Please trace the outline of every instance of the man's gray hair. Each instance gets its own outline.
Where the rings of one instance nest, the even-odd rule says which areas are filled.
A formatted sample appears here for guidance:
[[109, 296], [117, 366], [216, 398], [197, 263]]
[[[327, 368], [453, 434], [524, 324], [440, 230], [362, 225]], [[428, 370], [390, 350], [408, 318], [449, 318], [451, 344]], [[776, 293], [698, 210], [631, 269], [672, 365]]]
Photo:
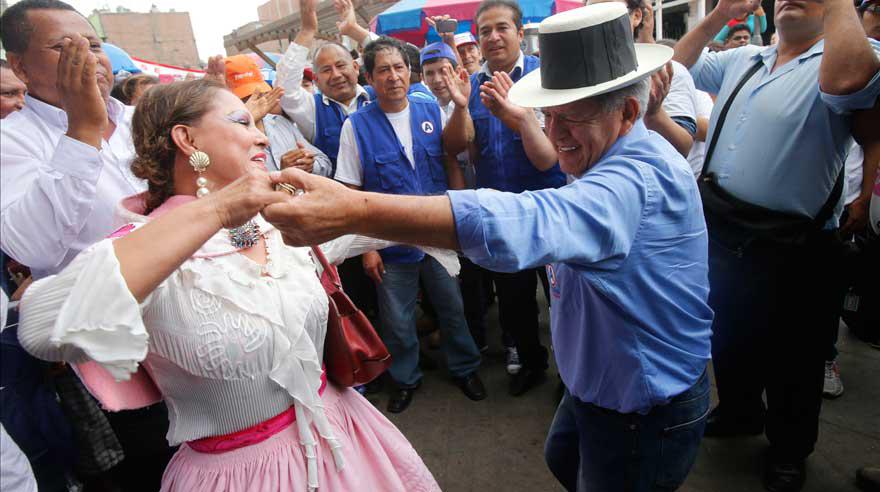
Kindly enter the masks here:
[[623, 108], [626, 98], [631, 97], [635, 97], [639, 103], [639, 113], [638, 118], [642, 118], [647, 110], [650, 95], [651, 81], [651, 77], [647, 77], [635, 83], [613, 91], [590, 98], [600, 106], [603, 113], [608, 112], [612, 112]]

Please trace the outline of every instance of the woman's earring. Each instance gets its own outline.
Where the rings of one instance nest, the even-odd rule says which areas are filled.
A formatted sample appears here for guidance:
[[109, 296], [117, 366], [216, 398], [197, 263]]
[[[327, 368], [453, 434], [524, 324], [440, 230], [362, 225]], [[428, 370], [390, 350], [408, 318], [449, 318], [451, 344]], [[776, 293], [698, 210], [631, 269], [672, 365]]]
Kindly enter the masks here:
[[208, 186], [208, 180], [200, 174], [204, 173], [210, 164], [210, 159], [208, 155], [202, 151], [196, 150], [189, 157], [189, 163], [198, 174], [199, 175], [196, 181], [197, 187], [196, 197], [201, 198], [209, 194]]

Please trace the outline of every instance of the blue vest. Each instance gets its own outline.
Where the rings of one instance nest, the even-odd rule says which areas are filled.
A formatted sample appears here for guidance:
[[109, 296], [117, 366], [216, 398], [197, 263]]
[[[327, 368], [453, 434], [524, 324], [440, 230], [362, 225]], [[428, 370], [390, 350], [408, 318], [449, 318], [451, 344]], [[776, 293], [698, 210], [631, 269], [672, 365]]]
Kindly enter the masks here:
[[[447, 189], [446, 173], [443, 165], [442, 124], [439, 105], [409, 95], [410, 125], [412, 134], [415, 169], [410, 162], [402, 145], [396, 135], [391, 124], [378, 104], [372, 104], [357, 111], [351, 117], [363, 171], [363, 190], [391, 194], [414, 195], [433, 195], [445, 193]], [[390, 263], [414, 263], [422, 260], [424, 253], [416, 248], [399, 246], [383, 249], [380, 253], [384, 261]]]
[[[532, 165], [525, 152], [520, 135], [507, 127], [481, 103], [479, 86], [488, 79], [484, 74], [477, 72], [471, 76], [471, 95], [469, 101], [469, 109], [475, 128], [475, 142], [480, 154], [475, 166], [477, 187], [517, 193], [528, 190], [537, 190], [549, 188], [558, 188], [566, 184], [566, 178], [557, 164], [550, 170], [540, 171]], [[516, 82], [524, 75], [539, 67], [539, 59], [532, 56], [524, 56], [524, 71], [515, 70], [511, 78]]]
[[[332, 172], [331, 176], [335, 174], [341, 129], [343, 124], [347, 117], [337, 103], [331, 101], [328, 105], [324, 103], [322, 94], [314, 94], [315, 106], [315, 132], [313, 140], [313, 144], [328, 156], [332, 163]], [[368, 96], [359, 96], [357, 105], [358, 109], [369, 103], [372, 97]]]

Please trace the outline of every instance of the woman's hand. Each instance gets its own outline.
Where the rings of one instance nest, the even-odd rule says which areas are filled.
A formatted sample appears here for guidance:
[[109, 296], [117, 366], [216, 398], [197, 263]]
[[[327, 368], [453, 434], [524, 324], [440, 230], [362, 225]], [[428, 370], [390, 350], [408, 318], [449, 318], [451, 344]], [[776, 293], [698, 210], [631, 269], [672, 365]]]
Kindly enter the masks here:
[[322, 243], [343, 235], [354, 232], [354, 225], [362, 221], [363, 205], [362, 193], [350, 189], [338, 182], [322, 177], [309, 174], [294, 168], [289, 168], [279, 173], [271, 173], [271, 178], [274, 183], [285, 183], [304, 191], [302, 195], [290, 197], [286, 200], [267, 206], [262, 213], [265, 219], [274, 225], [282, 234], [285, 243], [291, 246], [306, 246]]
[[208, 195], [203, 199], [209, 200], [221, 226], [228, 229], [238, 227], [242, 225], [262, 211], [266, 206], [274, 203], [283, 202], [291, 199], [289, 194], [274, 190], [272, 182], [268, 173], [257, 169], [249, 168], [247, 173], [223, 188]]

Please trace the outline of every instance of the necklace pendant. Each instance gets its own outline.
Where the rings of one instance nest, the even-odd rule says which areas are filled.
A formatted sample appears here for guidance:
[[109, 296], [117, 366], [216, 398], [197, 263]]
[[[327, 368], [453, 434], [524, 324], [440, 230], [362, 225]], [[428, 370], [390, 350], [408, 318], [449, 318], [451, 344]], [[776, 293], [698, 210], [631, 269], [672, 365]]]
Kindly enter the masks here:
[[252, 247], [258, 242], [260, 235], [260, 229], [258, 224], [255, 221], [251, 220], [240, 227], [229, 229], [228, 233], [231, 244], [237, 249], [247, 249]]

